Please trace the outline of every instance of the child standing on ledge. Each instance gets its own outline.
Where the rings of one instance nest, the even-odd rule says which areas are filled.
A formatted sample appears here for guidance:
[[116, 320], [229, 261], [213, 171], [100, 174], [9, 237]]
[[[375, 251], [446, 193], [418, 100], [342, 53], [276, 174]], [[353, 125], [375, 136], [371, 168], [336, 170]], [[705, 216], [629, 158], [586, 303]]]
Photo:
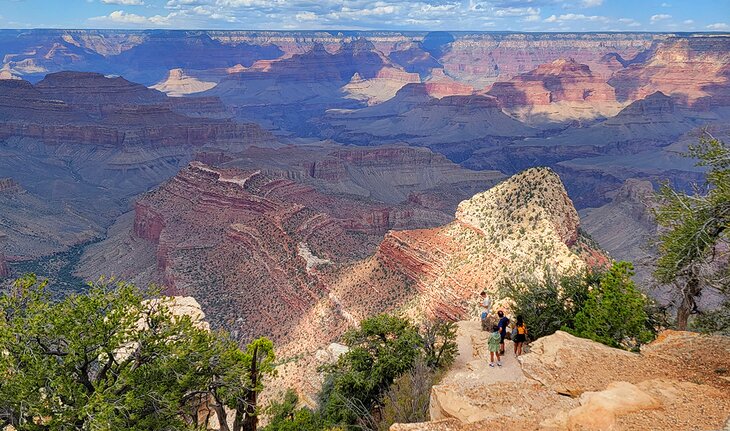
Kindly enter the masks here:
[[494, 358], [496, 354], [497, 366], [501, 367], [500, 352], [500, 346], [501, 338], [498, 325], [493, 325], [492, 329], [492, 333], [488, 339], [488, 349], [490, 353], [490, 361], [489, 366], [494, 368]]

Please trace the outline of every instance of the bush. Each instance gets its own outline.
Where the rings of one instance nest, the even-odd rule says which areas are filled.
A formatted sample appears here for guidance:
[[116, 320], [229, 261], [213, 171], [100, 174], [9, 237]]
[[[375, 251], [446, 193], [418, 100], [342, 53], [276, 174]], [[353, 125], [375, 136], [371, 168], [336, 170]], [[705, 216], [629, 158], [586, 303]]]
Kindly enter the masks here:
[[594, 340], [613, 347], [630, 347], [634, 348], [653, 339], [653, 333], [647, 329], [646, 323], [649, 319], [646, 311], [648, 304], [647, 297], [637, 290], [631, 278], [634, 274], [632, 265], [627, 262], [617, 262], [609, 270], [601, 275], [598, 286], [590, 291], [588, 298], [583, 306], [576, 315], [574, 326], [570, 331], [575, 335]]
[[584, 338], [588, 338], [611, 346], [633, 349], [653, 339], [656, 331], [655, 324], [662, 320], [653, 307], [653, 303], [637, 289], [631, 278], [633, 271], [632, 264], [625, 262], [618, 262], [605, 272], [595, 272], [586, 271], [577, 275], [557, 276], [554, 271], [547, 270], [543, 281], [532, 279], [517, 281], [508, 281], [501, 286], [500, 293], [514, 302], [513, 311], [515, 315], [522, 315], [526, 323], [531, 338], [535, 339], [552, 334], [558, 330], [563, 330]]
[[320, 411], [326, 422], [358, 429], [379, 430], [397, 421], [407, 422], [414, 418], [422, 419], [430, 393], [430, 388], [439, 372], [452, 363], [458, 351], [455, 341], [457, 325], [446, 322], [424, 323], [421, 332], [407, 320], [396, 316], [384, 314], [362, 321], [360, 327], [347, 332], [343, 338], [344, 343], [350, 347], [349, 351], [341, 356], [336, 364], [325, 369], [327, 373], [320, 397]]
[[336, 364], [328, 370], [329, 374], [323, 392], [324, 397], [323, 412], [326, 418], [335, 423], [353, 424], [368, 414], [378, 402], [381, 395], [395, 379], [412, 368], [421, 347], [421, 341], [416, 328], [408, 320], [394, 316], [383, 314], [361, 322], [360, 328], [348, 331], [342, 339], [351, 350], [341, 356]]
[[53, 302], [45, 288], [47, 284], [30, 275], [16, 281], [11, 291], [0, 298], [0, 428], [10, 425], [19, 430], [59, 429], [64, 430], [109, 429], [140, 430], [160, 429], [195, 430], [213, 414], [225, 423], [226, 407], [237, 417], [236, 431], [247, 425], [254, 430], [257, 416], [256, 395], [263, 389], [262, 377], [273, 372], [273, 345], [266, 339], [255, 340], [243, 352], [226, 333], [209, 331], [197, 327], [190, 317], [173, 315], [165, 300], [146, 301], [141, 291], [129, 284], [103, 281], [89, 285], [86, 293], [69, 295], [59, 302]]
[[392, 423], [412, 423], [428, 421], [431, 387], [436, 384], [440, 374], [422, 360], [418, 360], [412, 369], [398, 378], [383, 395], [382, 404], [378, 426], [379, 431], [388, 431]]
[[560, 276], [550, 269], [546, 267], [544, 279], [530, 278], [519, 280], [508, 280], [500, 286], [500, 295], [512, 301], [514, 314], [523, 316], [529, 331], [530, 336], [534, 339], [549, 335], [560, 329], [573, 327], [575, 317], [588, 298], [591, 287], [597, 284], [597, 275], [589, 272], [584, 272], [577, 275]]

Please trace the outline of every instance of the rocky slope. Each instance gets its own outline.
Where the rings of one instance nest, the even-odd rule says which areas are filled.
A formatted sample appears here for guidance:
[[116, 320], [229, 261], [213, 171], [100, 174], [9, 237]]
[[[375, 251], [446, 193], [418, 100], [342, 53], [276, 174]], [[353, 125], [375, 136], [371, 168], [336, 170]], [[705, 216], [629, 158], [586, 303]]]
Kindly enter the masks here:
[[507, 138], [519, 136], [534, 136], [537, 131], [503, 113], [495, 98], [482, 95], [456, 96], [446, 96], [439, 99], [431, 97], [426, 84], [409, 84], [401, 89], [394, 98], [384, 103], [351, 112], [330, 112], [321, 127], [325, 134], [339, 141], [364, 145], [383, 144], [405, 141], [410, 144], [429, 147], [445, 155], [453, 160], [463, 158], [465, 153], [470, 154], [474, 149], [503, 141]]
[[458, 337], [460, 352], [455, 365], [431, 392], [431, 422], [419, 424], [396, 424], [391, 427], [391, 431], [466, 431], [505, 427], [524, 430], [606, 430], [722, 429], [730, 418], [730, 403], [728, 374], [730, 339], [720, 336], [707, 337], [694, 333], [667, 331], [637, 354], [615, 349], [559, 331], [532, 343], [531, 352], [517, 359], [508, 351], [502, 368], [487, 368], [486, 334], [480, 330], [478, 322], [459, 322]]
[[[8, 232], [7, 255], [29, 259], [60, 251], [99, 236], [115, 217], [128, 210], [130, 198], [157, 185], [174, 174], [192, 158], [195, 152], [211, 147], [236, 151], [251, 145], [269, 146], [276, 144], [273, 136], [256, 125], [238, 123], [213, 113], [213, 119], [202, 114], [211, 112], [208, 98], [202, 101], [202, 107], [195, 106], [196, 99], [171, 99], [162, 93], [120, 78], [110, 78], [94, 73], [64, 72], [50, 75], [35, 85], [23, 80], [0, 80], [0, 172], [11, 177], [28, 192], [12, 193], [12, 198], [2, 198], [4, 227]], [[189, 110], [197, 113], [185, 115]]]
[[539, 277], [546, 264], [562, 274], [576, 271], [588, 265], [602, 265], [607, 259], [599, 252], [588, 246], [578, 232], [579, 218], [557, 175], [548, 169], [529, 169], [460, 204], [456, 214], [456, 220], [447, 226], [427, 230], [390, 232], [380, 246], [376, 256], [381, 263], [390, 269], [404, 274], [414, 282], [420, 294], [421, 303], [415, 307], [425, 314], [455, 320], [466, 315], [475, 290], [494, 291], [503, 279], [531, 273]]
[[652, 260], [657, 254], [650, 242], [657, 235], [657, 226], [651, 209], [654, 203], [654, 190], [652, 182], [629, 178], [615, 194], [610, 203], [598, 208], [588, 208], [581, 211], [581, 223], [586, 232], [617, 260], [624, 260], [634, 263], [640, 285], [648, 285], [652, 269]]

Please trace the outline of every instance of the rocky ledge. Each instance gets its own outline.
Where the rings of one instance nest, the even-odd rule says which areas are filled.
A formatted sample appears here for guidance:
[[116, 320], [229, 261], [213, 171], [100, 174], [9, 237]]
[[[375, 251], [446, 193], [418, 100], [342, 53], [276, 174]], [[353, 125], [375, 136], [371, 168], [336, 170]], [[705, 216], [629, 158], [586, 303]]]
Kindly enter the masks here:
[[481, 331], [477, 321], [459, 322], [458, 337], [460, 352], [456, 362], [439, 385], [432, 387], [430, 411], [431, 423], [393, 425], [390, 431], [466, 431], [490, 429], [541, 430], [612, 430], [723, 429], [730, 418], [730, 337], [706, 336], [688, 332], [666, 331], [654, 342], [644, 347], [640, 354], [612, 348], [559, 331], [532, 343], [530, 353], [515, 359], [508, 341], [507, 352], [502, 368], [487, 367], [486, 333]]

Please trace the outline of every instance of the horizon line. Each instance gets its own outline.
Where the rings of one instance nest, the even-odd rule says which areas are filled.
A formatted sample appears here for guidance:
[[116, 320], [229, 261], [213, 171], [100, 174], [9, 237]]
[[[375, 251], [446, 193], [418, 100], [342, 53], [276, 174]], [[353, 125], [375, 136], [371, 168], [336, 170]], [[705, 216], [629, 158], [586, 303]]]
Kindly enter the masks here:
[[31, 27], [27, 28], [0, 28], [0, 31], [47, 31], [51, 30], [60, 31], [117, 31], [140, 32], [163, 31], [178, 32], [189, 31], [212, 32], [279, 32], [283, 33], [300, 32], [324, 32], [328, 33], [335, 32], [366, 33], [371, 32], [394, 33], [510, 33], [533, 34], [603, 34], [607, 33], [642, 34], [693, 34], [730, 35], [730, 31], [705, 31], [701, 30], [673, 31], [623, 30], [588, 31], [558, 31], [544, 30], [540, 31], [524, 30], [420, 30], [365, 29], [225, 29], [203, 28], [90, 28], [58, 27]]

